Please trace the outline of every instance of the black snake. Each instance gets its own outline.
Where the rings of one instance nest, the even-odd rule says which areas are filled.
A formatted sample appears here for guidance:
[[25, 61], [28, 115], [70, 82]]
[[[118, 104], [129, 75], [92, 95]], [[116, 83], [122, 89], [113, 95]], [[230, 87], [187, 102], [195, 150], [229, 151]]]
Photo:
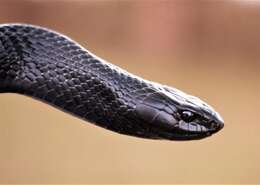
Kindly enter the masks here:
[[56, 32], [41, 27], [23, 24], [2, 24], [0, 27], [0, 92], [5, 93], [18, 93], [32, 97], [47, 103], [67, 112], [107, 129], [123, 134], [152, 139], [187, 140], [200, 139], [209, 136], [223, 128], [224, 122], [217, 112], [211, 107], [199, 99], [195, 97], [188, 95], [174, 88], [145, 80], [115, 66], [99, 58], [91, 53], [69, 38]]

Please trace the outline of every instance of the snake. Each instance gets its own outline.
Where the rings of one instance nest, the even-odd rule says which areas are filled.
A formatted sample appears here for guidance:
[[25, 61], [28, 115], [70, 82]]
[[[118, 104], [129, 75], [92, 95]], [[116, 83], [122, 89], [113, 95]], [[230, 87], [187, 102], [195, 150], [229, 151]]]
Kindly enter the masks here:
[[212, 107], [200, 99], [196, 97], [183, 92], [173, 87], [146, 80], [108, 62], [92, 53], [70, 38], [62, 34], [47, 28], [38, 26], [20, 23], [10, 23], [6, 24], [0, 24], [0, 93], [15, 93], [33, 98], [63, 111], [100, 127], [125, 135], [149, 139], [181, 141], [202, 139], [210, 136], [222, 129], [225, 123], [219, 113], [215, 111]]

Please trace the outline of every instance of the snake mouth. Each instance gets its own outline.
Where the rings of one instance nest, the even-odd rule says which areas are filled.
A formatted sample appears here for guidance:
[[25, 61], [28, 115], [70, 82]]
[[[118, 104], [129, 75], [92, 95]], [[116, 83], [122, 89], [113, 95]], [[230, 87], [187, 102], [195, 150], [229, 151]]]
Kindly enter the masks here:
[[208, 122], [203, 122], [197, 123], [195, 122], [187, 123], [181, 120], [180, 122], [179, 120], [178, 128], [181, 130], [186, 131], [192, 133], [206, 133], [210, 132], [211, 133], [215, 133], [222, 129], [224, 126], [225, 125], [221, 122], [219, 122], [213, 121], [213, 120], [207, 123]]
[[222, 122], [211, 121], [207, 124], [203, 123], [204, 124], [192, 122], [193, 123], [187, 123], [183, 121], [179, 121], [179, 123], [173, 129], [169, 130], [161, 130], [160, 134], [159, 132], [159, 137], [164, 139], [173, 140], [185, 141], [190, 140], [198, 140], [203, 139], [212, 135], [216, 133], [221, 130], [224, 126], [224, 123]]

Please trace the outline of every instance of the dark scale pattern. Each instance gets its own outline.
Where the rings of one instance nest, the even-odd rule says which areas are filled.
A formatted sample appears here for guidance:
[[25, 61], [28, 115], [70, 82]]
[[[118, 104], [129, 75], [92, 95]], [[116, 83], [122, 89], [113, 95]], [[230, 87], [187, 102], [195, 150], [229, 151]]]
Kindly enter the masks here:
[[147, 87], [147, 85], [137, 80], [131, 85], [133, 79], [120, 72], [117, 68], [101, 62], [97, 59], [88, 54], [88, 52], [75, 43], [61, 35], [45, 29], [21, 25], [8, 25], [0, 27], [0, 69], [1, 91], [21, 93], [41, 100], [57, 107], [65, 111], [109, 129], [126, 134], [137, 135], [137, 129], [142, 137], [147, 128], [142, 127], [142, 122], [136, 118], [133, 109], [135, 105], [134, 100], [128, 96], [128, 92], [132, 91], [137, 83], [138, 88]]
[[[181, 131], [175, 129], [181, 127], [177, 121], [181, 121], [178, 117], [178, 106], [189, 102], [188, 108], [198, 106], [196, 101], [186, 100], [187, 96], [179, 92], [161, 85], [146, 81], [96, 57], [70, 39], [60, 34], [47, 29], [29, 25], [17, 24], [7, 24], [5, 25], [0, 25], [0, 92], [7, 92], [18, 93], [33, 97], [56, 107], [62, 110], [94, 123], [100, 126], [120, 133], [142, 137], [149, 138], [180, 139], [193, 139], [205, 137], [210, 134], [193, 135], [189, 133], [186, 125], [182, 126], [185, 130]], [[201, 107], [202, 111], [206, 110], [207, 107]], [[200, 130], [196, 128], [192, 132]], [[207, 114], [212, 114], [209, 110]]]

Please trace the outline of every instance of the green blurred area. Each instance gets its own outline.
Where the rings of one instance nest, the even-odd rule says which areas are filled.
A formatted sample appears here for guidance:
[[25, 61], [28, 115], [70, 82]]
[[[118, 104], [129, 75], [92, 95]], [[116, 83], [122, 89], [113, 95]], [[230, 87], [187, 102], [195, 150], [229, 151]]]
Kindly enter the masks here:
[[168, 0], [119, 1], [113, 0], [107, 1], [59, 0], [53, 1], [33, 0], [1, 0], [0, 5], [0, 23], [21, 22], [43, 26], [56, 30], [69, 36], [94, 53], [131, 72], [148, 79], [176, 87], [186, 92], [200, 97], [218, 110], [225, 120], [225, 128], [217, 134], [205, 140], [190, 142], [175, 142], [146, 140], [119, 135], [92, 125], [57, 110], [47, 105], [19, 95], [7, 94], [0, 94], [0, 183], [260, 183], [260, 150], [259, 97], [260, 88], [259, 84], [260, 34], [260, 2], [243, 0], [197, 0]]

